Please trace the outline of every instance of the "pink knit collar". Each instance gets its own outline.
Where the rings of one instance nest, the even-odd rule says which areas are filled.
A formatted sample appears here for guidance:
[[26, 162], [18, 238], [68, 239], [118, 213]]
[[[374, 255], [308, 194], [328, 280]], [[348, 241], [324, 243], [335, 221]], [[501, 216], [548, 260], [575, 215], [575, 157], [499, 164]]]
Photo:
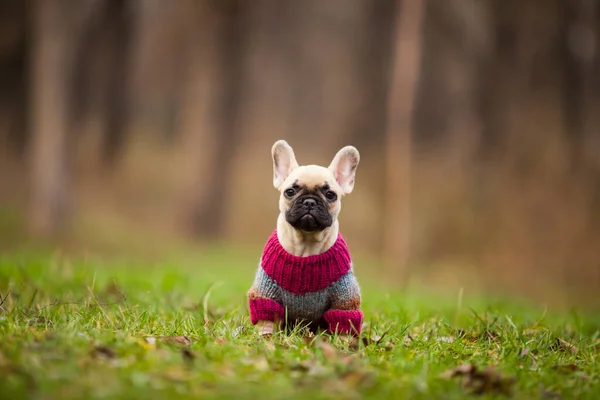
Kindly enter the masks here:
[[332, 247], [322, 254], [310, 256], [296, 256], [289, 253], [281, 246], [275, 230], [266, 243], [261, 260], [261, 265], [265, 272], [282, 288], [293, 293], [300, 294], [322, 290], [326, 288], [338, 280], [351, 269], [351, 257], [346, 243], [340, 233]]

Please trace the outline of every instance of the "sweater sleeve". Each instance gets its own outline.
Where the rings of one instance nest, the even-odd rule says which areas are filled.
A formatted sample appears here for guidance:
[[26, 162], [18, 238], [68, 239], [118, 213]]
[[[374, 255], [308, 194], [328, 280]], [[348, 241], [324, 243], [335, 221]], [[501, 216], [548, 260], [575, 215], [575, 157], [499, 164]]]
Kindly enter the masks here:
[[248, 300], [250, 312], [251, 323], [255, 325], [259, 321], [263, 320], [276, 322], [284, 319], [285, 313], [283, 306], [281, 304], [281, 288], [265, 273], [263, 269], [259, 266], [254, 282], [248, 293]]
[[330, 291], [330, 309], [324, 313], [324, 318], [328, 325], [328, 331], [332, 333], [336, 332], [346, 334], [360, 334], [363, 321], [363, 314], [360, 309], [361, 303], [361, 295], [358, 283], [352, 271], [352, 270], [331, 286]]

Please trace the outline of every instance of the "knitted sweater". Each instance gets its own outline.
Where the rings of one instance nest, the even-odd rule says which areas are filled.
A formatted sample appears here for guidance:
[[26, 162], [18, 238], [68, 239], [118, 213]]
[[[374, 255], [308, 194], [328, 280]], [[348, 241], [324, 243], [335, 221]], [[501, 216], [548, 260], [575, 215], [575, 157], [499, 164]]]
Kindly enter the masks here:
[[359, 286], [355, 277], [349, 251], [343, 238], [340, 234], [333, 246], [322, 254], [310, 256], [296, 256], [289, 253], [280, 245], [276, 230], [268, 240], [264, 248], [254, 282], [248, 293], [251, 322], [255, 325], [259, 320], [278, 321], [300, 321], [323, 326], [331, 333], [360, 334], [363, 319], [363, 315], [360, 309], [361, 297]]

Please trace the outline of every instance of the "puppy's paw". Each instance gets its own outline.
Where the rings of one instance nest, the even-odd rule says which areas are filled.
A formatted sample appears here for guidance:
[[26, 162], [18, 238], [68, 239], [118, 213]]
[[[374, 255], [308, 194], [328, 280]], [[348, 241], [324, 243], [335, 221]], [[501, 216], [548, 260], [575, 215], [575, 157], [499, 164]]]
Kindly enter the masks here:
[[260, 335], [264, 337], [268, 337], [272, 335], [274, 333], [275, 323], [272, 321], [266, 321], [262, 320], [257, 322], [257, 326], [259, 334]]

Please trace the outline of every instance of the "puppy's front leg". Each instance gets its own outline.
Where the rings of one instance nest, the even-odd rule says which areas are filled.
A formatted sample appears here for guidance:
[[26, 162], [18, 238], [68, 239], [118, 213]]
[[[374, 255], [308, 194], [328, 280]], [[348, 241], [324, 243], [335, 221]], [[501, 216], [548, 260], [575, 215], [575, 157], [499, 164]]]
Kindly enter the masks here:
[[283, 319], [284, 313], [283, 306], [273, 299], [267, 298], [260, 295], [255, 288], [251, 288], [248, 294], [248, 298], [250, 310], [251, 322], [258, 327], [259, 334], [264, 336], [273, 334], [276, 326]]
[[341, 336], [346, 337], [350, 335], [355, 336], [359, 335], [362, 327], [363, 319], [363, 314], [360, 309], [361, 301], [360, 289], [352, 271], [351, 271], [330, 287], [330, 300], [331, 304], [330, 309], [324, 313], [324, 318], [328, 325], [328, 331], [331, 333], [337, 333]]
[[285, 313], [284, 308], [278, 300], [280, 299], [279, 287], [275, 285], [269, 280], [259, 271], [253, 285], [248, 292], [248, 302], [250, 310], [251, 323], [257, 326], [260, 335], [269, 335], [273, 334], [276, 326], [284, 319]]

